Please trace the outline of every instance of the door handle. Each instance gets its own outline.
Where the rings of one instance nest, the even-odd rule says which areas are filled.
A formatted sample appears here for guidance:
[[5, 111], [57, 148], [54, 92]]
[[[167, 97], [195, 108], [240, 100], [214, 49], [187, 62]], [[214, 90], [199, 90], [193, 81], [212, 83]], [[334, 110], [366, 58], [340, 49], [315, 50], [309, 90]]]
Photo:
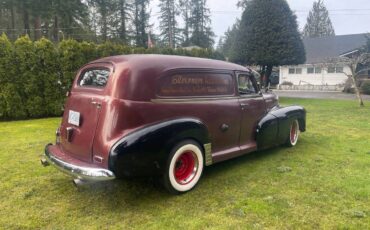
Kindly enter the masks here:
[[101, 107], [101, 103], [96, 101], [92, 101], [91, 104], [95, 105], [99, 110]]
[[229, 125], [225, 124], [223, 124], [220, 126], [220, 130], [223, 132], [225, 132], [229, 129]]
[[250, 105], [247, 103], [242, 103], [240, 104], [242, 108], [243, 107]]

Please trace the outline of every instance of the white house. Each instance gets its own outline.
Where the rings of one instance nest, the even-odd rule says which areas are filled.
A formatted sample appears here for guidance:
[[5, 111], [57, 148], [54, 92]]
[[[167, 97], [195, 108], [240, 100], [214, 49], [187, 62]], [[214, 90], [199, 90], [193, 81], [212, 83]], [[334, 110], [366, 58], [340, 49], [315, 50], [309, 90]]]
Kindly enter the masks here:
[[352, 35], [345, 35], [315, 38], [304, 38], [303, 40], [306, 52], [306, 63], [301, 65], [293, 66], [281, 66], [279, 72], [280, 72], [279, 89], [312, 90], [342, 90], [346, 81], [348, 78], [344, 73], [350, 73], [350, 69], [346, 66], [341, 65], [329, 64], [328, 61], [332, 58], [347, 56], [357, 51], [361, 47], [365, 45], [367, 40], [365, 34], [356, 34]]

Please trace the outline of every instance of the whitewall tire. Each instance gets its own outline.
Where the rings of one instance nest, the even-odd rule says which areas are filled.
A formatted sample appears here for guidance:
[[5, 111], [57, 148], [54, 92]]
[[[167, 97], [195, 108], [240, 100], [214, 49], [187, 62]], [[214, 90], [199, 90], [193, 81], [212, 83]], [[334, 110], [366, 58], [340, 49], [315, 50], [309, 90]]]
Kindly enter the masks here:
[[299, 123], [297, 119], [295, 119], [290, 125], [289, 133], [287, 143], [288, 146], [292, 147], [296, 145], [297, 144], [300, 132], [299, 127]]
[[204, 159], [203, 155], [202, 150], [196, 142], [189, 140], [180, 143], [173, 148], [169, 156], [166, 167], [166, 171], [163, 178], [166, 189], [170, 192], [176, 194], [183, 193], [189, 191], [194, 188], [197, 184], [202, 174], [204, 166]]

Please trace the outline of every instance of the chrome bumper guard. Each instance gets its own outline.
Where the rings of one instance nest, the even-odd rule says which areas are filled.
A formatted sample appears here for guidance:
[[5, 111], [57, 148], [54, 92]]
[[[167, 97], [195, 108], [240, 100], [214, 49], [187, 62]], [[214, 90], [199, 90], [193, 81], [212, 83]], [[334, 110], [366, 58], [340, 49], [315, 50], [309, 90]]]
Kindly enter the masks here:
[[59, 170], [65, 173], [81, 180], [88, 181], [102, 181], [111, 180], [115, 179], [115, 176], [113, 172], [109, 170], [101, 168], [83, 167], [71, 164], [55, 157], [48, 149], [49, 143], [45, 148], [45, 159], [41, 159], [41, 161], [42, 165], [47, 166], [50, 164], [57, 168]]

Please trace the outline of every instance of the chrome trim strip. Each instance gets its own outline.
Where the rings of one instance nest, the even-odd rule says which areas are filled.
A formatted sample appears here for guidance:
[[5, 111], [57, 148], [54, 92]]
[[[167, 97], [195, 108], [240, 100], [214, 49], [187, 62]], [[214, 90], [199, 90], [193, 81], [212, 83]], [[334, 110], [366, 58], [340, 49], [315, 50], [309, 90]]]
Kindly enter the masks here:
[[211, 148], [211, 143], [206, 143], [208, 144], [204, 144], [205, 156], [205, 165], [207, 166], [212, 165], [213, 161], [212, 159]]
[[54, 156], [48, 149], [48, 148], [50, 144], [45, 147], [45, 152], [44, 156], [48, 162], [59, 170], [67, 174], [79, 179], [91, 181], [103, 181], [115, 179], [115, 176], [113, 172], [109, 170], [101, 168], [94, 168], [77, 166], [61, 160]]

